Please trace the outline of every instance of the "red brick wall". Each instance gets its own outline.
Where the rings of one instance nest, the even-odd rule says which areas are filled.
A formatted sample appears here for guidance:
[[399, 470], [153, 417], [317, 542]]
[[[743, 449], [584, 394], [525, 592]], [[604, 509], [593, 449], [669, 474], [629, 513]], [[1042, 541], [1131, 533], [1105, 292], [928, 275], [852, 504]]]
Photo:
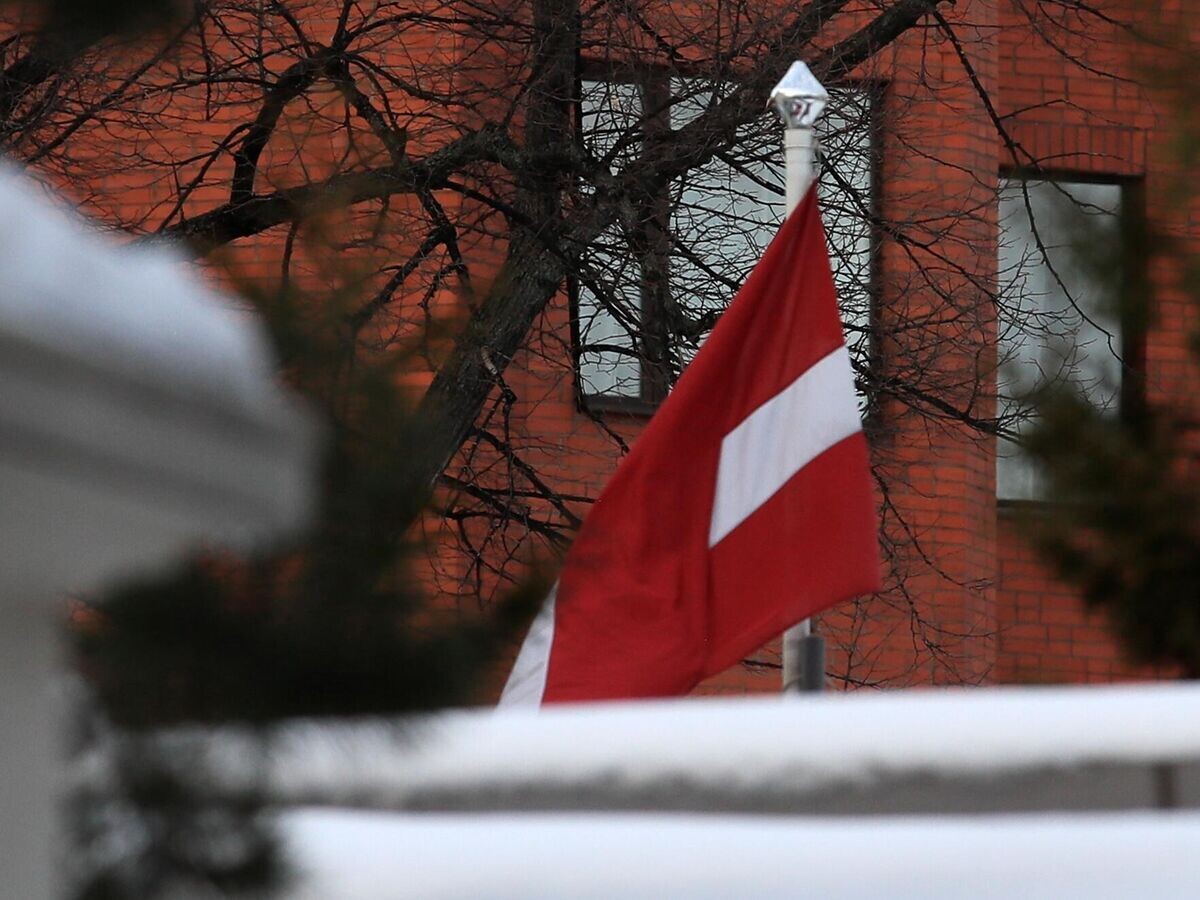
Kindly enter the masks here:
[[[891, 497], [912, 532], [898, 540], [902, 554], [917, 542], [930, 564], [910, 566], [902, 588], [860, 604], [846, 604], [821, 617], [820, 628], [829, 638], [831, 671], [837, 686], [920, 684], [962, 680], [985, 682], [1087, 682], [1169, 677], [1172, 673], [1127, 664], [1105, 619], [1084, 610], [1075, 589], [1054, 578], [1020, 536], [1011, 516], [995, 503], [993, 447], [951, 429], [930, 440], [920, 427], [909, 427], [893, 418], [877, 439], [889, 452]], [[966, 85], [962, 65], [946, 43], [923, 45], [919, 80], [903, 52], [897, 54], [889, 76], [889, 102], [907, 107], [899, 138], [885, 146], [884, 214], [903, 220], [906, 198], [920, 197], [919, 209], [962, 210], [969, 201], [971, 177], [990, 187], [1002, 169], [1035, 162], [1056, 173], [1123, 177], [1145, 186], [1146, 213], [1156, 222], [1167, 217], [1168, 198], [1163, 197], [1165, 126], [1153, 96], [1133, 83], [1139, 73], [1128, 42], [1097, 18], [1003, 2], [976, 3], [959, 10], [954, 21], [965, 51], [987, 88], [1011, 141], [1000, 138]], [[1168, 295], [1160, 304], [1143, 346], [1130, 354], [1144, 366], [1147, 396], [1155, 404], [1193, 405], [1200, 379], [1185, 344], [1197, 320], [1190, 304]], [[777, 690], [778, 672], [757, 666], [726, 674], [704, 686], [705, 691]], [[945, 303], [924, 290], [914, 299], [903, 295], [910, 283], [885, 244], [885, 311], [901, 303]], [[1175, 3], [1151, 10], [1127, 1], [1104, 5], [1117, 18], [1133, 14], [1152, 26], [1168, 25], [1181, 8]], [[996, 255], [990, 221], [979, 220], [974, 241], [981, 262]], [[981, 321], [960, 345], [985, 348], [994, 335]], [[989, 379], [986, 358], [962, 383]], [[921, 146], [922, 128], [937, 136], [931, 147]], [[758, 659], [777, 664], [777, 650], [767, 648]], [[1196, 221], [1179, 223], [1195, 239]], [[954, 166], [967, 176], [958, 181], [946, 171]], [[945, 89], [956, 81], [964, 83], [961, 93]], [[929, 149], [930, 159], [912, 158], [921, 149]], [[927, 629], [916, 623], [924, 616], [936, 627]], [[933, 84], [938, 94], [920, 94]]]
[[[1052, 49], [1012, 6], [1006, 6], [1002, 18], [1000, 111], [1021, 150], [1068, 177], [1072, 173], [1123, 177], [1145, 186], [1146, 213], [1153, 221], [1162, 219], [1161, 178], [1166, 161], [1154, 151], [1167, 142], [1166, 125], [1153, 95], [1130, 81], [1106, 77], [1100, 72], [1113, 72], [1134, 80], [1141, 74], [1131, 46], [1095, 19], [1069, 39], [1052, 19], [1036, 22], [1057, 44]], [[1084, 610], [1075, 590], [1054, 578], [1021, 538], [1012, 516], [999, 509], [996, 584], [999, 609], [998, 655], [995, 679], [1004, 682], [1095, 682], [1171, 676], [1170, 672], [1137, 668], [1126, 662], [1104, 617]], [[1145, 367], [1146, 392], [1151, 403], [1173, 405], [1193, 394], [1198, 383], [1195, 367], [1189, 362], [1182, 342], [1194, 316], [1179, 303], [1160, 306], [1142, 347], [1130, 355]], [[1170, 3], [1155, 9], [1123, 1], [1106, 6], [1117, 17], [1140, 16], [1142, 24], [1155, 28], [1168, 23], [1181, 7]], [[1087, 71], [1067, 59], [1084, 53], [1098, 71]], [[999, 147], [1000, 166], [1013, 165], [1009, 146]]]
[[[1166, 205], [1156, 194], [1165, 163], [1155, 138], [1163, 131], [1154, 103], [1133, 84], [1089, 69], [1136, 75], [1123, 44], [1100, 20], [1070, 9], [1001, 0], [963, 0], [946, 11], [958, 44], [931, 27], [914, 30], [856, 75], [883, 82], [880, 210], [885, 220], [902, 225], [908, 243], [885, 238], [879, 250], [883, 324], [915, 317], [938, 321], [920, 347], [898, 340], [879, 348], [884, 374], [902, 384], [935, 369], [940, 377], [939, 400], [956, 412], [916, 414], [887, 398], [871, 428], [876, 460], [884, 477], [882, 529], [892, 563], [884, 594], [829, 611], [817, 622], [828, 641], [832, 683], [845, 687], [1025, 681], [1091, 681], [1151, 675], [1124, 665], [1104, 622], [1083, 612], [1072, 590], [1047, 575], [995, 502], [994, 446], [961, 418], [988, 419], [994, 412], [995, 323], [988, 293], [996, 277], [995, 185], [1001, 168], [1036, 160], [1055, 170], [1145, 179], [1148, 213], [1158, 217]], [[622, 455], [606, 426], [631, 444], [644, 426], [641, 417], [608, 415], [603, 426], [577, 408], [570, 362], [568, 303], [564, 294], [542, 316], [531, 343], [505, 374], [518, 399], [509, 411], [514, 448], [566, 494], [595, 497]], [[96, 209], [132, 227], [153, 224], [171, 187], [164, 170], [139, 182], [118, 165], [133, 138], [157, 149], [158, 134], [102, 134], [97, 128], [96, 153], [116, 161], [109, 171], [97, 166], [92, 183], [67, 185]], [[1167, 299], [1144, 345], [1147, 390], [1153, 402], [1180, 402], [1200, 394], [1185, 340], [1196, 319], [1186, 302]], [[262, 186], [288, 184], [299, 140], [307, 152], [327, 141], [325, 156], [331, 162], [347, 150], [336, 128], [313, 134], [311, 116], [302, 116], [271, 143]], [[475, 87], [512, 76], [480, 47], [464, 47], [414, 35], [407, 52], [431, 54], [445, 64], [445, 76]], [[434, 584], [449, 597], [473, 594], [478, 580], [495, 586], [496, 578], [468, 565], [451, 548], [450, 525], [428, 521]], [[775, 691], [779, 682], [777, 645], [770, 645], [742, 665], [704, 683], [702, 692]], [[182, 98], [177, 114], [180, 141], [208, 147], [241, 120], [227, 111], [203, 116], [203, 95]], [[283, 228], [243, 243], [232, 255], [239, 267], [260, 277], [277, 277]], [[493, 222], [466, 248], [479, 272], [499, 268], [503, 245]], [[1177, 12], [1178, 1], [1148, 8], [1129, 0], [1107, 4], [1118, 17], [1132, 9], [1156, 22]], [[191, 212], [220, 201], [221, 160], [193, 199]], [[461, 313], [469, 299], [448, 290], [436, 299], [439, 314]], [[445, 123], [411, 135], [417, 153], [437, 144]], [[487, 471], [487, 452], [458, 460], [472, 472]], [[987, 109], [962, 59], [995, 106]], [[993, 111], [1009, 132], [1011, 143], [997, 137]], [[321, 277], [301, 256], [296, 263], [311, 280]], [[1071, 54], [1086, 58], [1088, 69], [1068, 61]], [[489, 552], [499, 554], [505, 545], [502, 534]], [[404, 217], [405, 202], [395, 202], [395, 215]], [[1025, 20], [1029, 8], [1045, 19]], [[382, 150], [367, 146], [364, 160]]]
[[[863, 74], [885, 82], [881, 213], [934, 245], [935, 252], [961, 268], [956, 274], [936, 259], [886, 241], [880, 250], [884, 317], [938, 315], [952, 309], [944, 335], [923, 354], [895, 346], [883, 348], [883, 365], [901, 380], [921, 366], [938, 366], [945, 376], [943, 398], [980, 419], [991, 415], [995, 330], [984, 290], [995, 278], [996, 224], [991, 194], [1002, 168], [1013, 165], [1011, 153], [963, 69], [962, 51], [1027, 162], [1032, 158], [1057, 171], [1152, 178], [1148, 146], [1158, 120], [1136, 86], [1075, 67], [1062, 53], [1086, 54], [1090, 65], [1129, 75], [1131, 68], [1112, 36], [1090, 21], [1077, 42], [1060, 43], [1055, 22], [1028, 23], [1008, 3], [976, 0], [951, 14], [960, 46], [931, 33], [909, 36]], [[831, 686], [846, 688], [927, 684], [1121, 679], [1158, 675], [1126, 666], [1103, 620], [1083, 612], [1076, 593], [1047, 574], [1005, 519], [995, 500], [994, 447], [974, 430], [950, 420], [935, 422], [886, 403], [872, 438], [889, 487], [883, 523], [894, 562], [886, 594], [833, 609], [817, 621], [828, 642]], [[522, 426], [531, 440], [565, 441], [572, 451], [565, 475], [581, 492], [595, 494], [618, 460], [611, 441], [573, 407], [569, 374], [531, 356], [524, 363], [518, 394], [535, 399]], [[1146, 341], [1153, 393], [1177, 397], [1197, 382], [1184, 356], [1181, 307], [1165, 310], [1160, 326]], [[780, 681], [778, 641], [700, 686], [699, 693], [776, 692]], [[640, 419], [610, 416], [607, 423], [632, 442], [640, 431]], [[566, 328], [565, 304], [548, 313], [547, 334]], [[924, 283], [929, 270], [943, 273], [938, 284]]]
[[1019, 535], [1012, 516], [1001, 512], [999, 533], [997, 589], [1001, 596], [996, 681], [1007, 683], [1107, 682], [1170, 677], [1171, 671], [1130, 665], [1123, 655], [1107, 620], [1100, 614], [1084, 610], [1075, 590], [1052, 576]]

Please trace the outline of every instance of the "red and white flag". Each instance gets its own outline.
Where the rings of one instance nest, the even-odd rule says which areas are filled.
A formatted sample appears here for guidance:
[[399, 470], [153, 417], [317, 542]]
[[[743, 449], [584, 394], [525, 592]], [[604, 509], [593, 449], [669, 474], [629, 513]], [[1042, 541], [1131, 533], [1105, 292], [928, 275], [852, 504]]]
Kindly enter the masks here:
[[567, 555], [558, 582], [530, 630], [502, 695], [501, 706], [685, 694], [704, 678], [724, 670], [800, 620], [842, 600], [878, 590], [879, 570], [876, 516], [865, 445], [815, 193], [812, 189], [787, 219], [732, 304], [601, 493]]

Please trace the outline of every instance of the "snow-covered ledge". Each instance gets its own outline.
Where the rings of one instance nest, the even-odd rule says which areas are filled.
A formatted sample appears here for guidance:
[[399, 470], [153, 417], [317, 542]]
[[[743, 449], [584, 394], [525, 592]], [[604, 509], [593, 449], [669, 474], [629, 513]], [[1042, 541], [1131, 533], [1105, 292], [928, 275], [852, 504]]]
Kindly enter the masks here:
[[280, 895], [287, 900], [393, 900], [402, 896], [429, 900], [630, 900], [703, 900], [809, 898], [827, 900], [1012, 900], [1018, 898], [1065, 900], [1194, 900], [1200, 879], [1200, 813], [1162, 813], [848, 817], [621, 814], [394, 814], [353, 810], [303, 809], [285, 813], [277, 828], [296, 876]]
[[244, 549], [300, 525], [310, 505], [315, 433], [306, 416], [278, 389], [266, 337], [250, 317], [207, 288], [162, 250], [131, 250], [99, 237], [47, 200], [44, 192], [9, 170], [0, 169], [0, 711], [0, 844], [6, 895], [34, 899], [51, 896], [54, 715], [49, 697], [56, 663], [55, 625], [62, 615], [62, 591], [98, 589], [120, 577], [166, 566], [200, 543]]
[[[302, 720], [276, 727], [263, 744], [260, 731], [178, 729], [154, 737], [182, 764], [179, 774], [227, 796], [260, 796], [281, 807], [323, 806], [413, 812], [675, 812], [834, 815], [989, 813], [1200, 808], [1200, 685], [1190, 683], [1099, 687], [1021, 687], [910, 691], [813, 697], [714, 698], [551, 707], [541, 712], [456, 711], [421, 719], [326, 723]], [[102, 778], [106, 756], [99, 754], [74, 777]]]

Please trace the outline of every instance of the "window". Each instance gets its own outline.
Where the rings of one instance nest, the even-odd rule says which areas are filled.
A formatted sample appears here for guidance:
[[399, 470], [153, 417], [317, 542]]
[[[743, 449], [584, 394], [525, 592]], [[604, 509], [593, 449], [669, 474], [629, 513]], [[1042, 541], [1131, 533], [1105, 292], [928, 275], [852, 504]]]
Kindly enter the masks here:
[[[1038, 500], [1044, 495], [1036, 469], [1022, 453], [1018, 439], [1031, 423], [1028, 394], [1043, 384], [1069, 383], [1101, 411], [1117, 414], [1122, 390], [1124, 335], [1111, 288], [1120, 280], [1092, 260], [1096, 250], [1120, 257], [1124, 192], [1121, 184], [1058, 180], [1028, 180], [1013, 176], [1001, 180], [999, 198], [999, 308], [998, 336], [1001, 365], [998, 380], [998, 413], [1013, 437], [1000, 437], [997, 446], [997, 498], [1004, 500]], [[1079, 252], [1085, 243], [1093, 252]]]
[[[774, 234], [785, 212], [780, 125], [765, 121], [744, 129], [734, 150], [720, 155], [614, 225], [588, 250], [575, 294], [579, 347], [578, 372], [582, 394], [602, 402], [636, 406], [659, 401], [691, 358]], [[873, 199], [874, 175], [870, 93], [865, 88], [835, 91], [820, 127], [822, 172], [818, 186], [851, 353], [862, 356], [869, 350], [873, 232], [870, 217]], [[661, 76], [637, 81], [584, 80], [581, 85], [580, 122], [583, 146], [615, 172], [641, 152], [652, 152], [656, 134], [684, 127], [721, 98], [711, 80]]]

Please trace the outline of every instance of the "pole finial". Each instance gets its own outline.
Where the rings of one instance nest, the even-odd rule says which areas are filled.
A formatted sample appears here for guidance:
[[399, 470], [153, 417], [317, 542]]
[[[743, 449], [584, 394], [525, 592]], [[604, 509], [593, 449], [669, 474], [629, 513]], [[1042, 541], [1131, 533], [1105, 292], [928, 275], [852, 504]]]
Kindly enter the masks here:
[[812, 128], [824, 109], [828, 100], [828, 93], [803, 61], [795, 61], [770, 94], [769, 105], [774, 107], [788, 128]]

